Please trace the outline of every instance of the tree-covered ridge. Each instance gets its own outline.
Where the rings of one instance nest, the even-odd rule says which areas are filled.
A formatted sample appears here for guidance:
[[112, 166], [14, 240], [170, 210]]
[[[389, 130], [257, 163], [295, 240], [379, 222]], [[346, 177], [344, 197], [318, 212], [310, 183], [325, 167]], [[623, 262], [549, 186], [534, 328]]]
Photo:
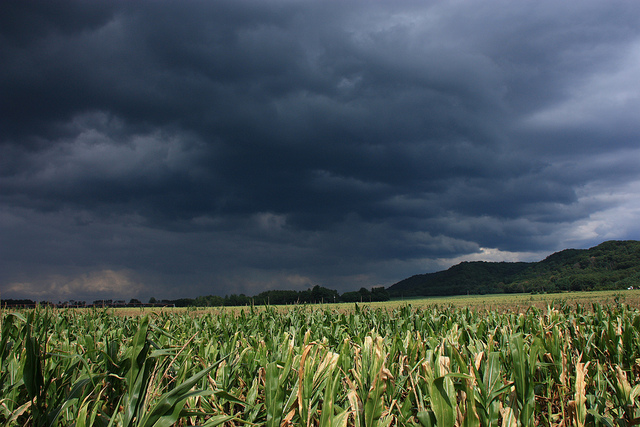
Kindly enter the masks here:
[[410, 296], [424, 296], [524, 292], [546, 292], [623, 289], [640, 286], [640, 242], [633, 240], [627, 241], [608, 241], [589, 249], [568, 249], [553, 254], [541, 261], [532, 263], [519, 262], [515, 263], [501, 262], [463, 262], [444, 271], [413, 276], [391, 286], [388, 290], [391, 297]]

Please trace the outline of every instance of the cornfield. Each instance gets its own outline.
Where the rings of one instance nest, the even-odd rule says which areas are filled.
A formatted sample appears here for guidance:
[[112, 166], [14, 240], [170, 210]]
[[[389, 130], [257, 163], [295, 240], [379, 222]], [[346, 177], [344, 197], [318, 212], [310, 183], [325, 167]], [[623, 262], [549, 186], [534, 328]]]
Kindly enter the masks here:
[[0, 423], [5, 425], [62, 426], [329, 426], [532, 426], [536, 425], [579, 426], [630, 426], [640, 424], [640, 312], [622, 304], [607, 306], [593, 305], [589, 307], [561, 305], [544, 310], [532, 308], [523, 313], [484, 311], [438, 306], [417, 309], [408, 305], [388, 310], [356, 305], [350, 310], [299, 308], [286, 310], [269, 307], [209, 311], [205, 313], [155, 313], [137, 316], [119, 316], [108, 310], [40, 309], [2, 313], [0, 348]]

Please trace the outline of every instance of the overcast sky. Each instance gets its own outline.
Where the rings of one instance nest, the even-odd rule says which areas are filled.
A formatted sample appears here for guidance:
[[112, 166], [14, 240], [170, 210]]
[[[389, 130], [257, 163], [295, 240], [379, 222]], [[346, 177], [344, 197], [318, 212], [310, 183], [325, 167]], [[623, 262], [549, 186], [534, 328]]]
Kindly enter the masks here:
[[116, 1], [6, 1], [0, 5], [0, 298], [30, 298], [34, 300], [172, 298], [243, 293], [251, 296], [268, 289], [305, 289], [318, 285], [344, 292], [372, 286], [388, 286], [411, 275], [441, 270], [463, 260], [535, 261], [564, 248], [588, 248], [609, 239], [640, 239], [640, 1], [588, 1], [380, 1], [242, 0], [122, 2]]

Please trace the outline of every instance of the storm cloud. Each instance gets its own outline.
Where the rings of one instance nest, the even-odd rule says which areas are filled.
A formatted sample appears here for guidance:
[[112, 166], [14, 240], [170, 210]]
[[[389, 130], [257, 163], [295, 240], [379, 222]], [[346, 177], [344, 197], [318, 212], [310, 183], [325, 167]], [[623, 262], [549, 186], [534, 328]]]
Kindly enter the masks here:
[[410, 275], [443, 269], [461, 260], [536, 260], [565, 247], [589, 247], [608, 239], [640, 239], [640, 86], [640, 3], [623, 1], [453, 2], [383, 1], [241, 1], [137, 2], [100, 1], [3, 2], [0, 25], [0, 297], [57, 300], [107, 298], [171, 298], [238, 293], [255, 294], [268, 289], [305, 289], [318, 284], [344, 292], [370, 286], [388, 286]]

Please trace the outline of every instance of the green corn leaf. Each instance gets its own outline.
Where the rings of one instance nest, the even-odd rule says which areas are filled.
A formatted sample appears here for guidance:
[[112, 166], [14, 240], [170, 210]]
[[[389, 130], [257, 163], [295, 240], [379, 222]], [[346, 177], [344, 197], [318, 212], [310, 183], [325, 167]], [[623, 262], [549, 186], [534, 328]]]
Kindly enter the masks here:
[[258, 378], [255, 378], [252, 383], [252, 385], [248, 392], [247, 391], [246, 404], [248, 406], [254, 406], [258, 397]]
[[202, 426], [203, 427], [215, 427], [231, 421], [237, 422], [241, 422], [236, 417], [229, 415], [215, 415], [208, 419]]
[[246, 402], [231, 394], [223, 390], [218, 390], [213, 393], [217, 398], [242, 406], [246, 406]]
[[14, 410], [6, 420], [5, 424], [3, 425], [8, 426], [13, 426], [17, 425], [16, 420], [30, 409], [32, 405], [32, 401], [28, 401], [19, 407]]
[[429, 410], [422, 410], [424, 411], [419, 411], [416, 415], [416, 417], [420, 423], [423, 427], [435, 427], [437, 422], [434, 412]]
[[605, 416], [599, 413], [593, 409], [590, 409], [586, 411], [591, 415], [600, 423], [608, 427], [615, 427], [616, 425], [613, 420], [610, 416]]
[[0, 343], [0, 367], [6, 359], [9, 353], [9, 348], [8, 350], [7, 344], [11, 335], [11, 331], [13, 327], [14, 321], [17, 317], [13, 314], [9, 314], [3, 320], [1, 336]]
[[118, 400], [118, 401], [114, 411], [109, 419], [109, 423], [108, 423], [107, 427], [110, 427], [117, 424], [118, 422], [118, 425], [125, 425], [125, 423], [124, 423], [119, 415], [119, 408], [123, 400], [124, 396]]
[[278, 367], [276, 362], [272, 362], [267, 365], [265, 379], [265, 404], [267, 412], [266, 423], [266, 427], [279, 427], [283, 417], [284, 397], [284, 391], [280, 384]]
[[213, 392], [206, 390], [200, 390], [181, 395], [175, 399], [169, 399], [170, 406], [162, 405], [153, 409], [139, 424], [140, 427], [169, 427], [173, 425], [184, 415], [183, 410], [184, 407], [188, 398], [213, 394]]
[[23, 372], [23, 378], [26, 389], [30, 399], [34, 399], [38, 397], [44, 384], [41, 359], [40, 348], [37, 338], [28, 336], [26, 342], [25, 348], [26, 354]]
[[138, 372], [133, 383], [128, 383], [128, 390], [125, 396], [125, 425], [129, 426], [133, 425], [134, 419], [141, 419], [143, 415], [143, 408], [142, 406], [145, 399], [151, 377], [151, 371], [155, 361], [149, 358]]
[[364, 407], [364, 414], [365, 424], [367, 427], [372, 426], [382, 415], [384, 408], [384, 397], [387, 386], [387, 382], [392, 378], [391, 374], [386, 368], [382, 367], [376, 378], [372, 387], [367, 396]]
[[199, 372], [180, 384], [172, 390], [162, 395], [143, 419], [141, 425], [145, 427], [158, 426], [169, 426], [176, 422], [180, 411], [189, 397], [200, 396], [208, 394], [213, 394], [213, 391], [191, 391], [196, 384], [223, 360], [219, 360], [217, 363]]
[[86, 400], [84, 401], [83, 401], [78, 411], [76, 418], [76, 422], [74, 427], [85, 427], [88, 425], [93, 425], [88, 423], [87, 424], [87, 419], [89, 416], [88, 412], [89, 410], [90, 402]]
[[149, 347], [147, 339], [149, 320], [149, 316], [144, 316], [140, 322], [138, 330], [133, 338], [129, 352], [129, 369], [126, 375], [127, 391], [125, 405], [125, 426], [131, 426], [135, 418], [141, 418], [141, 407], [147, 391], [150, 378], [150, 373], [155, 360], [147, 358]]
[[535, 394], [533, 380], [533, 374], [536, 368], [537, 355], [541, 347], [539, 341], [534, 341], [530, 349], [529, 358], [525, 351], [523, 335], [519, 333], [511, 336], [509, 343], [511, 353], [513, 372], [517, 398], [520, 410], [520, 422], [525, 427], [533, 425], [534, 420], [535, 400]]
[[329, 379], [329, 384], [326, 386], [324, 395], [322, 411], [320, 419], [320, 426], [328, 426], [333, 425], [334, 415], [334, 403], [338, 388], [341, 382], [341, 378], [338, 374]]
[[49, 425], [54, 426], [60, 414], [83, 396], [83, 392], [87, 385], [94, 383], [100, 379], [105, 377], [105, 375], [98, 375], [94, 378], [82, 377], [75, 382], [72, 389], [62, 405], [58, 409], [53, 411], [53, 414], [50, 419]]
[[[348, 420], [350, 415], [350, 411], [346, 410], [344, 410], [339, 413], [333, 416], [333, 419], [332, 419], [330, 424], [326, 424], [331, 426], [332, 427], [347, 427]], [[319, 424], [321, 425], [325, 425], [325, 424]]]
[[432, 409], [434, 413], [439, 426], [453, 426], [456, 419], [455, 390], [451, 379], [445, 376], [441, 376], [433, 380], [433, 384], [430, 388], [430, 396]]

